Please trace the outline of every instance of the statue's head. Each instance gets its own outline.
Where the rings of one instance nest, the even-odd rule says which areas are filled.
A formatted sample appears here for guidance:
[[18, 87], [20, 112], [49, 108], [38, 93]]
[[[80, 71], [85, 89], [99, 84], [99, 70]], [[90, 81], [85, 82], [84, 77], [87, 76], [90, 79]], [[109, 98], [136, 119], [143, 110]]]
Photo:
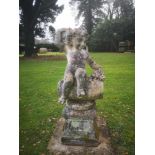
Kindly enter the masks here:
[[69, 45], [70, 45], [79, 50], [82, 49], [86, 49], [87, 45], [87, 41], [86, 34], [82, 31], [79, 29], [75, 29], [74, 31], [73, 29], [72, 35], [72, 39], [69, 40], [71, 40]]
[[86, 49], [87, 45], [87, 36], [85, 32], [83, 30], [79, 29], [72, 29], [68, 28], [70, 29], [62, 29], [58, 31], [57, 35], [58, 37], [57, 36], [58, 40], [57, 38], [58, 41], [57, 41], [60, 45], [67, 46], [70, 48], [75, 47], [73, 48], [80, 49]]

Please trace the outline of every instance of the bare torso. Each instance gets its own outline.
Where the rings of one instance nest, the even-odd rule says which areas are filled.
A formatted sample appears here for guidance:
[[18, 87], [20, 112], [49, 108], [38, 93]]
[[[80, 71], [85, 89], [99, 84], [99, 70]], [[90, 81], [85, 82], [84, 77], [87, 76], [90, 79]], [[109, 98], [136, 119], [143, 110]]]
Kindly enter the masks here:
[[85, 50], [76, 51], [72, 50], [73, 51], [69, 50], [66, 54], [68, 64], [67, 62], [67, 71], [69, 71], [73, 73], [75, 72], [77, 68], [85, 68], [85, 64], [88, 57], [88, 52]]

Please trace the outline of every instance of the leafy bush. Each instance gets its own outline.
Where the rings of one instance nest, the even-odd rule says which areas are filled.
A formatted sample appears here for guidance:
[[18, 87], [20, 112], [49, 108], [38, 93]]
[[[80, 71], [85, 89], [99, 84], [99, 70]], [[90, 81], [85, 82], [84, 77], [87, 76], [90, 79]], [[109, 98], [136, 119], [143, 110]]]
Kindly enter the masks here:
[[59, 48], [53, 43], [51, 44], [37, 44], [36, 47], [37, 50], [41, 48], [46, 48], [50, 51], [54, 52], [58, 52], [59, 50]]

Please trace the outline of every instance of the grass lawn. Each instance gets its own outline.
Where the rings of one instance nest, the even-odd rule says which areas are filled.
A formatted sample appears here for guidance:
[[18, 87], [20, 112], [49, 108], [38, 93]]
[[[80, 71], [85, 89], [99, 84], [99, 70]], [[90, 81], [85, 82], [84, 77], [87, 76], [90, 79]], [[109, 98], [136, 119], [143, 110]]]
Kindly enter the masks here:
[[[52, 56], [55, 55], [53, 56], [57, 55], [55, 56], [59, 55], [57, 56], [61, 55], [65, 55], [64, 54], [63, 52], [47, 52], [43, 53], [37, 53], [38, 56]], [[24, 51], [23, 53], [19, 55], [19, 57], [23, 57], [24, 55]]]
[[[20, 155], [36, 155], [47, 154], [47, 146], [51, 136], [54, 128], [56, 124], [56, 120], [61, 117], [63, 106], [57, 103], [58, 98], [57, 93], [57, 84], [59, 80], [63, 78], [64, 71], [66, 63], [65, 60], [58, 61], [52, 60], [20, 60], [20, 106], [19, 104], [20, 112], [20, 151]], [[134, 98], [135, 94], [134, 89], [134, 69], [135, 65], [133, 53], [91, 53], [91, 55], [98, 64], [102, 65], [106, 76], [104, 98], [100, 100], [97, 100], [97, 110], [98, 114], [105, 117], [109, 128], [112, 139], [112, 145], [116, 152], [116, 155], [134, 155], [134, 111]], [[91, 72], [91, 70], [87, 65], [87, 71], [89, 75]]]

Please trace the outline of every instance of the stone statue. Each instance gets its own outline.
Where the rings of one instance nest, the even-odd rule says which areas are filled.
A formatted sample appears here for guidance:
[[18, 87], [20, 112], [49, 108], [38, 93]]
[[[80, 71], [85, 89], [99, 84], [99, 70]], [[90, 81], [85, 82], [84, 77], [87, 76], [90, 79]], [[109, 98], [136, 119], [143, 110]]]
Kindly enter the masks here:
[[[96, 120], [96, 105], [95, 100], [103, 97], [103, 85], [104, 75], [101, 69], [101, 66], [95, 63], [92, 59], [89, 54], [88, 49], [86, 42], [87, 38], [85, 33], [79, 29], [68, 29], [66, 32], [64, 38], [64, 32], [63, 35], [64, 46], [65, 50], [67, 59], [67, 64], [63, 80], [58, 83], [58, 90], [60, 98], [59, 97], [59, 102], [63, 104], [65, 103], [65, 107], [63, 111], [63, 116], [65, 119], [64, 133], [61, 139], [63, 144], [74, 145], [84, 145], [97, 146], [99, 143], [97, 139], [97, 128], [95, 124]], [[85, 65], [87, 62], [93, 70], [92, 76], [88, 77], [86, 73]]]
[[[113, 155], [113, 151], [110, 144], [110, 140], [107, 129], [106, 125], [106, 121], [102, 118], [96, 115], [96, 100], [103, 97], [103, 89], [104, 75], [100, 65], [96, 64], [91, 58], [89, 54], [88, 49], [86, 42], [86, 35], [79, 29], [67, 29], [63, 28], [57, 32], [57, 43], [59, 43], [60, 47], [64, 47], [65, 49], [67, 60], [67, 64], [63, 80], [59, 81], [58, 85], [59, 101], [61, 103], [65, 103], [65, 106], [63, 110], [63, 117], [60, 118], [58, 122], [48, 146], [48, 149], [51, 155], [85, 155], [87, 154], [92, 155]], [[85, 66], [87, 62], [93, 70], [92, 75], [87, 77]]]
[[63, 81], [61, 81], [61, 91], [60, 95], [59, 102], [63, 104], [67, 99], [69, 95], [70, 91], [74, 84], [77, 86], [76, 94], [79, 98], [87, 95], [86, 80], [87, 79], [85, 67], [85, 63], [87, 62], [94, 71], [94, 73], [92, 76], [92, 78], [97, 78], [102, 81], [104, 77], [101, 71], [101, 66], [95, 63], [96, 62], [92, 60], [89, 54], [87, 45], [86, 44], [86, 37], [84, 33], [78, 29], [74, 30], [69, 29], [66, 34], [66, 37], [64, 41], [65, 45], [65, 50], [68, 64], [67, 62], [67, 64]]

